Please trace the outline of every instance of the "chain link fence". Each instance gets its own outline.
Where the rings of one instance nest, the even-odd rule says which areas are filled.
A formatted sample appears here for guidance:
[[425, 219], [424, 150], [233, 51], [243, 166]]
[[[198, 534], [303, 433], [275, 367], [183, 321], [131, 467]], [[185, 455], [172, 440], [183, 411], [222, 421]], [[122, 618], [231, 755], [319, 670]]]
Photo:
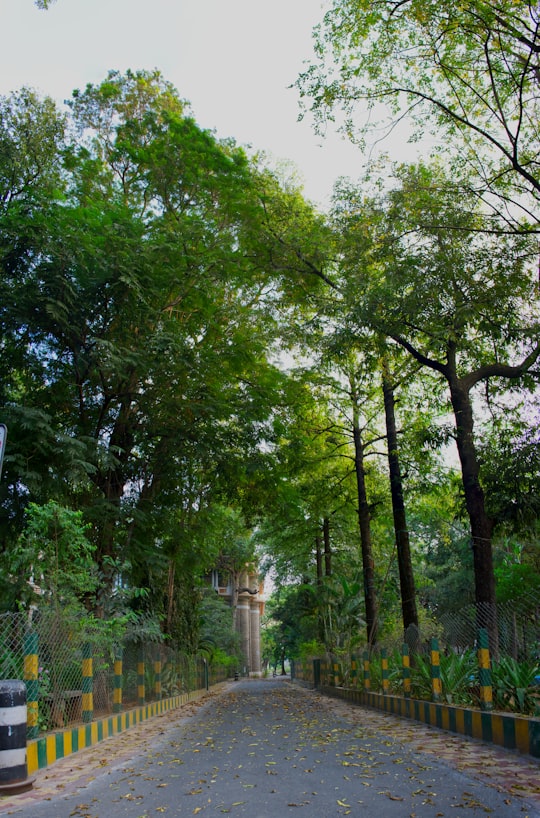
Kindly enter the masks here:
[[[422, 610], [420, 627], [411, 626], [406, 632], [381, 640], [373, 651], [366, 643], [358, 643], [352, 652], [342, 651], [327, 656], [312, 656], [294, 662], [293, 673], [296, 679], [315, 686], [319, 684], [368, 689], [374, 692], [384, 692], [386, 679], [386, 692], [403, 695], [406, 675], [409, 679], [409, 696], [430, 700], [433, 695], [433, 649], [437, 655], [436, 671], [442, 700], [454, 704], [479, 706], [482, 675], [479, 671], [479, 636], [481, 627], [486, 635], [490, 633], [490, 677], [494, 706], [498, 709], [530, 715], [540, 716], [540, 599], [531, 594], [524, 594], [518, 599], [494, 606], [470, 605], [458, 611], [427, 615]], [[405, 675], [403, 658], [406, 653], [408, 670]]]
[[[436, 637], [439, 641], [441, 650], [459, 653], [476, 648], [479, 627], [486, 627], [491, 633], [491, 626], [496, 634], [496, 644], [490, 644], [490, 650], [499, 657], [508, 657], [518, 662], [540, 662], [540, 599], [532, 594], [524, 594], [517, 599], [492, 606], [485, 604], [471, 604], [453, 612], [437, 612], [421, 617], [421, 625], [417, 630], [413, 625], [405, 635], [405, 641], [412, 651], [421, 653], [429, 650], [430, 639]], [[390, 650], [399, 650], [403, 641], [401, 634], [398, 638], [383, 639], [380, 646]]]
[[[517, 661], [540, 661], [540, 599], [531, 595], [525, 595], [510, 602], [496, 604], [495, 618], [498, 636], [498, 651], [501, 656], [508, 656]], [[474, 646], [479, 622], [489, 622], [491, 612], [482, 605], [471, 605], [459, 611], [458, 615], [441, 614], [438, 618], [441, 628], [441, 638], [445, 645], [456, 650]]]
[[[45, 732], [88, 720], [88, 705], [83, 693], [91, 691], [91, 718], [101, 718], [114, 712], [204, 688], [225, 680], [230, 675], [226, 667], [208, 662], [202, 657], [189, 656], [165, 643], [156, 641], [144, 641], [137, 637], [119, 639], [99, 623], [83, 618], [70, 616], [63, 611], [46, 608], [32, 612], [31, 618], [27, 613], [6, 613], [0, 615], [0, 679], [18, 679], [27, 681], [28, 701], [37, 696], [37, 732]], [[91, 657], [91, 678], [88, 674], [87, 657]]]

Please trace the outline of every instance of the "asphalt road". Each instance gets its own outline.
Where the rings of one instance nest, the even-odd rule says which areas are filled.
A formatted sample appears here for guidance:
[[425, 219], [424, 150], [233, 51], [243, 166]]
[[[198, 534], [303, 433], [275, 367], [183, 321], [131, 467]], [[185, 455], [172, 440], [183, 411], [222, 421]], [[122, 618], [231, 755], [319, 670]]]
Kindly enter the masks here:
[[471, 818], [490, 814], [498, 818], [540, 818], [540, 811], [528, 808], [526, 802], [455, 769], [447, 763], [412, 749], [391, 735], [374, 728], [372, 719], [362, 717], [362, 709], [343, 705], [280, 680], [236, 682], [218, 696], [209, 699], [190, 716], [170, 713], [151, 740], [131, 747], [130, 757], [109, 761], [95, 772], [94, 777], [66, 796], [60, 791], [50, 799], [10, 810], [18, 818], [149, 818], [199, 815], [203, 818], [226, 815], [274, 818], [287, 814], [317, 818], [349, 815], [370, 818]]

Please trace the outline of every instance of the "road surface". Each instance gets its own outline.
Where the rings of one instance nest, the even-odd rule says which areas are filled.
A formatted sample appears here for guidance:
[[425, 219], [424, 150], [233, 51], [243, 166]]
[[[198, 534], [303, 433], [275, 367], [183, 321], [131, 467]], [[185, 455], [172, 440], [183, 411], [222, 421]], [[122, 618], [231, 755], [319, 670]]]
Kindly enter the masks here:
[[[229, 815], [238, 818], [277, 818], [286, 815], [326, 818], [344, 815], [392, 818], [468, 818], [490, 815], [503, 818], [540, 818], [540, 788], [536, 798], [523, 797], [510, 769], [500, 774], [496, 767], [508, 757], [516, 769], [526, 769], [534, 780], [535, 760], [518, 758], [484, 744], [458, 738], [427, 727], [323, 697], [317, 693], [280, 680], [233, 682], [195, 708], [169, 713], [92, 749], [63, 760], [48, 771], [41, 771], [32, 794], [0, 801], [0, 813], [25, 818], [149, 818], [198, 815], [202, 818]], [[471, 765], [462, 763], [468, 752]], [[499, 791], [503, 778], [508, 783]], [[451, 745], [455, 753], [444, 752]]]

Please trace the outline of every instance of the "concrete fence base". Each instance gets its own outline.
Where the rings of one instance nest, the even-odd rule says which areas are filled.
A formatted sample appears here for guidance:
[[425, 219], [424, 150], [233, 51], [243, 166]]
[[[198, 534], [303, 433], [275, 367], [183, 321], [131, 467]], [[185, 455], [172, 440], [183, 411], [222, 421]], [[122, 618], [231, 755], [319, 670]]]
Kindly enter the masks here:
[[373, 708], [402, 717], [412, 719], [444, 730], [478, 739], [529, 755], [540, 759], [540, 719], [527, 717], [506, 713], [488, 712], [436, 702], [431, 702], [340, 687], [321, 686], [316, 689], [322, 694], [348, 701], [354, 704]]
[[[67, 756], [92, 746], [110, 737], [125, 731], [147, 720], [173, 710], [207, 695], [207, 690], [205, 688], [140, 706], [80, 726], [49, 734], [27, 744], [27, 762], [29, 774], [42, 769]], [[219, 683], [212, 686], [211, 690], [218, 690], [224, 683]]]

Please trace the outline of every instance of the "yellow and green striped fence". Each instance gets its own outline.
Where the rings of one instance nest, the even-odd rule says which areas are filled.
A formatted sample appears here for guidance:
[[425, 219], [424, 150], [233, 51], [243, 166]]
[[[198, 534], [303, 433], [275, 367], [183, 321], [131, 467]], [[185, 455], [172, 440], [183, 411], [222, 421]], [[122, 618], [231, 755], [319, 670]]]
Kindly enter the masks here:
[[164, 699], [86, 724], [43, 736], [27, 743], [27, 757], [28, 775], [78, 751], [92, 746], [107, 738], [123, 732], [140, 723], [202, 697], [207, 692], [204, 688]]
[[518, 714], [493, 712], [493, 693], [488, 634], [485, 629], [478, 629], [477, 653], [480, 709], [442, 703], [442, 685], [439, 643], [437, 639], [432, 639], [430, 645], [430, 679], [431, 701], [411, 698], [411, 660], [408, 644], [402, 643], [401, 695], [390, 695], [389, 667], [386, 649], [381, 649], [380, 660], [382, 693], [374, 692], [372, 688], [372, 672], [373, 658], [367, 650], [363, 654], [363, 677], [360, 688], [356, 668], [356, 658], [351, 659], [350, 686], [341, 686], [337, 683], [336, 662], [329, 664], [322, 659], [312, 659], [313, 669], [317, 663], [318, 673], [311, 672], [304, 666], [301, 676], [306, 681], [320, 680], [315, 686], [324, 693], [425, 723], [446, 730], [486, 741], [540, 758], [540, 718], [523, 716]]

